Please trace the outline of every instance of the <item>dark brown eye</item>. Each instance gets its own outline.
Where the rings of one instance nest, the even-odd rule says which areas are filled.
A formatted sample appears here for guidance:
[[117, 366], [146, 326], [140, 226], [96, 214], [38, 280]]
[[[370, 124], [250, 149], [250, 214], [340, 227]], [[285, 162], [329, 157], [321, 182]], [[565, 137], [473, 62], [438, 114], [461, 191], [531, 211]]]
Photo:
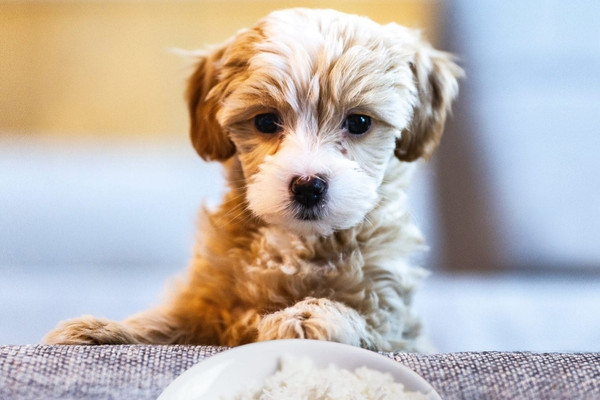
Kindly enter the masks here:
[[356, 135], [360, 135], [366, 133], [370, 129], [371, 123], [371, 119], [369, 116], [358, 114], [350, 114], [346, 119], [343, 124], [343, 128], [348, 130], [349, 133]]
[[273, 134], [279, 132], [281, 128], [280, 120], [277, 114], [273, 113], [267, 113], [263, 114], [260, 114], [254, 117], [254, 124], [258, 131], [267, 134]]

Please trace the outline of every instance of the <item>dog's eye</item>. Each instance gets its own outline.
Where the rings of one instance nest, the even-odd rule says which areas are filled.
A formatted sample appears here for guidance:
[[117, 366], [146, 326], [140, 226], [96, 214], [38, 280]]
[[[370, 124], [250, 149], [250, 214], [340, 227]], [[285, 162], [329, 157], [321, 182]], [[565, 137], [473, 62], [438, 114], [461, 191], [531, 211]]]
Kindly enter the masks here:
[[371, 125], [371, 119], [369, 116], [358, 114], [350, 114], [344, 122], [343, 128], [348, 130], [348, 132], [352, 134], [357, 135], [363, 134], [369, 130]]
[[281, 128], [280, 120], [277, 114], [273, 113], [264, 113], [266, 114], [261, 114], [254, 117], [254, 124], [257, 129], [262, 133], [271, 134], [279, 132]]

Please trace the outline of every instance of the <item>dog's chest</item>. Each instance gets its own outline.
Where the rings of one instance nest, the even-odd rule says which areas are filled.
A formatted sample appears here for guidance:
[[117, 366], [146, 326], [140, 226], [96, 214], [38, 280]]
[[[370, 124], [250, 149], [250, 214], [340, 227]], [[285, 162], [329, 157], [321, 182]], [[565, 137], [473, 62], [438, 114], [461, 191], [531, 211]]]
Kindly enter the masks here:
[[345, 296], [356, 298], [357, 293], [364, 293], [365, 275], [363, 270], [364, 259], [359, 247], [345, 244], [333, 239], [324, 242], [316, 238], [302, 238], [278, 228], [268, 227], [261, 230], [252, 243], [246, 258], [240, 265], [240, 269], [236, 273], [237, 289], [243, 301], [259, 304], [266, 308], [285, 306], [291, 301], [309, 297], [319, 297], [338, 298], [343, 301]]
[[356, 254], [360, 249], [339, 243], [334, 240], [326, 240], [316, 237], [301, 237], [277, 227], [266, 227], [261, 229], [250, 247], [250, 252], [248, 260], [250, 268], [263, 271], [277, 271], [287, 276], [303, 275], [307, 274], [316, 275], [326, 275], [340, 270], [347, 261], [349, 254]]

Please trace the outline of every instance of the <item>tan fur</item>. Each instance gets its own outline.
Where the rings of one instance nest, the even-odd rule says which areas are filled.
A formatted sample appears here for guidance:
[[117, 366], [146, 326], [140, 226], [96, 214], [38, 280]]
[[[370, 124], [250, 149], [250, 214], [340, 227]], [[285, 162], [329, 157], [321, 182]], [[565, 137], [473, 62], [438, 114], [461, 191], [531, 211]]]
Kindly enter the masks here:
[[[337, 341], [374, 349], [419, 351], [423, 349], [419, 320], [411, 308], [411, 296], [424, 271], [409, 264], [410, 255], [424, 246], [420, 232], [410, 221], [405, 192], [414, 166], [406, 162], [430, 155], [439, 142], [447, 110], [457, 93], [456, 78], [462, 73], [447, 54], [432, 49], [413, 31], [394, 24], [382, 26], [364, 18], [326, 10], [293, 9], [273, 13], [252, 28], [241, 32], [218, 49], [201, 57], [188, 88], [192, 143], [204, 159], [223, 161], [230, 188], [217, 210], [203, 210], [197, 249], [186, 279], [177, 286], [170, 300], [160, 307], [119, 322], [85, 317], [65, 322], [46, 336], [47, 343], [134, 343], [238, 345], [259, 340], [287, 338], [308, 338]], [[298, 220], [290, 210], [290, 177], [314, 174], [328, 178], [328, 201], [322, 205], [322, 216], [314, 220]], [[368, 114], [374, 122], [365, 135], [351, 135], [341, 124], [349, 114]], [[281, 117], [281, 131], [276, 134], [259, 133], [252, 123], [255, 116], [270, 111]]]

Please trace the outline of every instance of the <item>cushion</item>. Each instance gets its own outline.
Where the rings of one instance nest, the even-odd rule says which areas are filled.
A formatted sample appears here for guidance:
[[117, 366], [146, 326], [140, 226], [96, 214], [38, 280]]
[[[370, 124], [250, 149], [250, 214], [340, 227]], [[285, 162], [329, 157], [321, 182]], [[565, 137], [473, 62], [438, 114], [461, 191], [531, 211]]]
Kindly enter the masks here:
[[[0, 345], [0, 399], [155, 399], [169, 383], [184, 371], [204, 359], [228, 349], [224, 347], [174, 345], [170, 346], [138, 345], [92, 346]], [[572, 354], [512, 352], [483, 352], [479, 353], [454, 353], [425, 355], [404, 353], [381, 353], [409, 367], [428, 381], [444, 399], [573, 399], [600, 399], [600, 353], [580, 353]]]

